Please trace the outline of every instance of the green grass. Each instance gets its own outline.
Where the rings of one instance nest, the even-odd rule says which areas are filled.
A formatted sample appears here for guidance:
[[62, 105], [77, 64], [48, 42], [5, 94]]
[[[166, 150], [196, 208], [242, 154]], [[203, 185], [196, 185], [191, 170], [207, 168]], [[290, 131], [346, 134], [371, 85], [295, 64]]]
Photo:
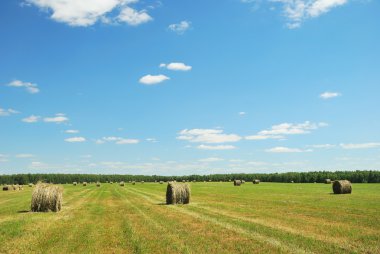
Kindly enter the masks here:
[[166, 185], [150, 183], [121, 186], [114, 184], [102, 184], [100, 188], [93, 184], [85, 186], [64, 185], [64, 200], [62, 212], [57, 213], [29, 213], [32, 188], [25, 187], [23, 191], [0, 191], [0, 253], [343, 253], [380, 253], [380, 184], [354, 184], [352, 195], [332, 195], [331, 185], [315, 184], [260, 183], [258, 186], [248, 182], [240, 187], [234, 187], [232, 183], [191, 183], [192, 197], [189, 205], [164, 206]]

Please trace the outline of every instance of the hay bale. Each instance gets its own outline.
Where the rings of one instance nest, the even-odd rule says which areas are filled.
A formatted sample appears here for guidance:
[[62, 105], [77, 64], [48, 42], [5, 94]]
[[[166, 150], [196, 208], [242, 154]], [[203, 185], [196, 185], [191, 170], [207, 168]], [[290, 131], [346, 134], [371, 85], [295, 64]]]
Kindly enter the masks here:
[[18, 188], [18, 190], [23, 190], [23, 185], [19, 185]]
[[87, 186], [87, 182], [83, 182], [83, 186]]
[[145, 183], [143, 182], [145, 181], [141, 181], [141, 184]]
[[242, 182], [241, 180], [234, 180], [234, 186], [239, 186], [243, 183]]
[[245, 180], [241, 180], [241, 184], [245, 184]]
[[159, 184], [163, 184], [163, 181], [159, 181]]
[[334, 194], [351, 194], [352, 192], [352, 186], [350, 181], [346, 180], [338, 180], [333, 182], [333, 190]]
[[19, 190], [19, 186], [17, 185], [12, 185], [11, 190], [12, 188], [15, 192], [15, 190]]
[[111, 181], [108, 183], [113, 184], [113, 182]]
[[73, 182], [73, 185], [76, 186], [77, 186], [77, 182]]
[[10, 187], [6, 185], [7, 186], [3, 186], [2, 190], [5, 191], [11, 190], [10, 189]]
[[169, 182], [167, 187], [166, 196], [166, 204], [188, 204], [190, 201], [190, 197], [191, 193], [190, 188], [188, 184], [183, 184], [179, 183]]
[[33, 183], [29, 183], [28, 185], [29, 187], [33, 187]]
[[289, 182], [292, 183], [294, 183], [294, 181]]
[[331, 179], [325, 179], [325, 184], [331, 184]]
[[254, 181], [253, 179], [253, 184], [259, 184], [260, 182], [260, 180], [256, 179]]
[[96, 185], [98, 187], [102, 186], [101, 185], [100, 182], [97, 182]]
[[182, 180], [183, 183], [187, 182], [185, 181], [187, 180]]
[[122, 181], [118, 184], [121, 186], [125, 186], [125, 183], [126, 182]]
[[132, 181], [132, 185], [135, 185], [135, 181]]
[[55, 185], [51, 185], [42, 183], [38, 183], [34, 189], [32, 194], [31, 207], [32, 212], [46, 212], [50, 211], [57, 212], [61, 210], [62, 202], [62, 195], [63, 191], [61, 187]]

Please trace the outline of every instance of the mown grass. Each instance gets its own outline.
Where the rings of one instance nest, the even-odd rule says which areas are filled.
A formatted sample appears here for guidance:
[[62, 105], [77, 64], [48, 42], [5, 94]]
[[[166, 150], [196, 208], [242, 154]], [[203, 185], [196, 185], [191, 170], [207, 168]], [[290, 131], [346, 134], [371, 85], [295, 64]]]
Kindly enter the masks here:
[[331, 185], [315, 184], [261, 183], [257, 185], [247, 183], [239, 187], [234, 187], [232, 183], [192, 183], [192, 197], [189, 205], [164, 205], [166, 185], [150, 183], [140, 184], [134, 185], [128, 184], [124, 187], [114, 184], [102, 184], [100, 188], [93, 184], [85, 186], [64, 185], [64, 199], [62, 212], [56, 213], [29, 213], [32, 188], [27, 187], [22, 191], [0, 192], [0, 253], [341, 253], [380, 253], [380, 184], [354, 184], [352, 195], [333, 195]]

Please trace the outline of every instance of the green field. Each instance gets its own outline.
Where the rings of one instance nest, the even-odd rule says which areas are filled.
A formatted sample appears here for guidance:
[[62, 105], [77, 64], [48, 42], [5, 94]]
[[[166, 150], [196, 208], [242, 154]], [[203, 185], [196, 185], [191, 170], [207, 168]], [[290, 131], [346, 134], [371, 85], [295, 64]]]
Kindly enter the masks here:
[[192, 183], [191, 203], [187, 205], [165, 205], [166, 184], [149, 183], [121, 186], [114, 184], [102, 184], [100, 188], [91, 183], [88, 187], [64, 185], [64, 201], [62, 211], [58, 213], [29, 213], [32, 188], [26, 187], [21, 191], [0, 191], [0, 253], [380, 253], [380, 184], [353, 184], [353, 193], [349, 195], [333, 195], [331, 185], [319, 184], [262, 183], [258, 185], [247, 183], [239, 187], [234, 187], [232, 183]]

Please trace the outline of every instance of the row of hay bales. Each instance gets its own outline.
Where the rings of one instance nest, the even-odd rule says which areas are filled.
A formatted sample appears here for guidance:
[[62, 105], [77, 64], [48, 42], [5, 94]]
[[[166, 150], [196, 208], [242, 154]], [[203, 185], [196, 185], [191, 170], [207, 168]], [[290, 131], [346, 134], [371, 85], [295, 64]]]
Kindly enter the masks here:
[[6, 185], [2, 187], [2, 190], [5, 191], [13, 190], [14, 191], [23, 190], [23, 185], [19, 185], [18, 184], [14, 185]]

